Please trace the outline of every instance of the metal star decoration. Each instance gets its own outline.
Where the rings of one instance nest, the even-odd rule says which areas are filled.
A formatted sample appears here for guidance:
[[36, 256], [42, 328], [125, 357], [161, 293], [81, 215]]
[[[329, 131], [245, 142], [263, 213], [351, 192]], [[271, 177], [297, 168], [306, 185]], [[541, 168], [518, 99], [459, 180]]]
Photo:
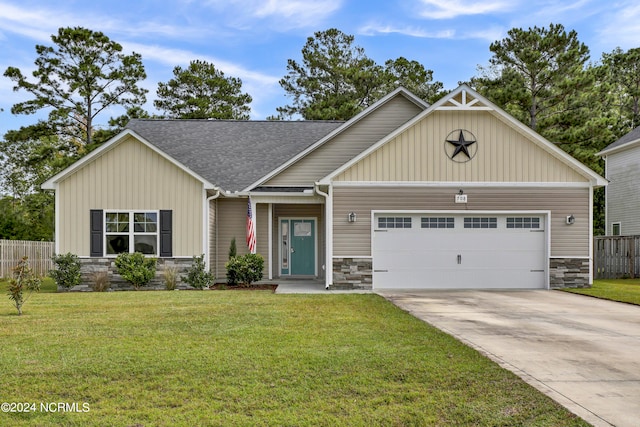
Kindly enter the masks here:
[[460, 129], [458, 139], [448, 139], [445, 141], [455, 146], [455, 149], [450, 158], [453, 159], [459, 154], [464, 153], [470, 160], [472, 156], [470, 155], [468, 147], [476, 142], [475, 140], [467, 141], [465, 140], [463, 131]]

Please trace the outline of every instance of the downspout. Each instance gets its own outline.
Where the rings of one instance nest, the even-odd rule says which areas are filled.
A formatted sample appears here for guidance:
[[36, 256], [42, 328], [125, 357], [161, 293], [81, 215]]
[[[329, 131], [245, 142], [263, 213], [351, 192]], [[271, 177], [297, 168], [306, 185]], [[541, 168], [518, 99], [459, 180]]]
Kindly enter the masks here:
[[[314, 189], [316, 193], [325, 198], [325, 267], [325, 289], [328, 290], [330, 286], [333, 273], [332, 249], [333, 243], [333, 210], [331, 192], [331, 188], [329, 184], [327, 193], [320, 190], [318, 182], [315, 182]], [[331, 271], [329, 271], [329, 266], [331, 266]]]
[[[220, 191], [218, 188], [215, 195], [206, 198], [206, 220], [205, 235], [206, 233], [205, 242], [206, 242], [205, 263], [207, 271], [211, 271], [210, 258], [210, 218], [210, 201], [217, 199], [220, 195]], [[217, 226], [218, 222], [216, 217], [215, 221], [216, 229], [215, 237], [216, 259], [218, 255], [218, 239]], [[214, 274], [217, 278], [217, 271], [214, 271]], [[217, 208], [216, 210], [216, 216], [217, 214]]]

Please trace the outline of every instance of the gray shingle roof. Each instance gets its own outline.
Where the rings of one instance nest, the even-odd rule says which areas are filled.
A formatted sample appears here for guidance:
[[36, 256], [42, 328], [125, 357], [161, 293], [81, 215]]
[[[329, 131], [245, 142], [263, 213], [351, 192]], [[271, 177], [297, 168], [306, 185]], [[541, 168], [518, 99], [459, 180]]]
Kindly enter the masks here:
[[640, 140], [640, 126], [634, 129], [616, 141], [607, 146], [603, 151], [607, 151], [621, 146], [630, 142]]
[[228, 191], [236, 191], [245, 188], [281, 165], [342, 125], [342, 121], [237, 121], [215, 120], [175, 120], [135, 119], [130, 121], [126, 127], [140, 135], [147, 141], [210, 182]]

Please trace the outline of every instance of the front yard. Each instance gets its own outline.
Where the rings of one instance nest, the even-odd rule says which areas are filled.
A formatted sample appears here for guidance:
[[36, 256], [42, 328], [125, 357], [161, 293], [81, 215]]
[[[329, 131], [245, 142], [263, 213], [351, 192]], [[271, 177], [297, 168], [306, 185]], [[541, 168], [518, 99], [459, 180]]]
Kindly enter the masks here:
[[398, 309], [377, 295], [279, 295], [264, 291], [247, 292], [227, 291], [136, 292], [36, 294], [24, 305], [24, 316], [18, 317], [8, 300], [0, 306], [0, 401], [35, 403], [35, 411], [0, 413], [0, 425], [48, 426], [59, 425], [169, 426], [220, 425], [373, 426], [377, 425], [486, 426], [582, 426], [587, 424], [510, 373], [464, 345]]

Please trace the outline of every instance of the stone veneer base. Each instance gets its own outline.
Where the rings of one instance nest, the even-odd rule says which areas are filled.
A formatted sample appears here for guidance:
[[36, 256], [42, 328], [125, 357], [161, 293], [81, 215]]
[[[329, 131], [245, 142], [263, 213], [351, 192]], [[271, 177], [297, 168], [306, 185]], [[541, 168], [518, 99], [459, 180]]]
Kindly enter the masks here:
[[591, 287], [590, 278], [590, 263], [589, 259], [561, 258], [551, 258], [549, 261], [549, 274], [550, 286], [552, 289], [567, 288], [578, 288]]
[[372, 289], [373, 275], [372, 259], [368, 258], [333, 258], [333, 282], [328, 289], [342, 290], [347, 289]]
[[[80, 258], [82, 283], [68, 290], [81, 292], [92, 291], [95, 281], [94, 274], [101, 272], [107, 272], [110, 285], [108, 291], [134, 290], [133, 286], [118, 274], [115, 267], [115, 258]], [[182, 282], [181, 276], [186, 274], [186, 270], [192, 265], [193, 258], [158, 258], [155, 277], [150, 284], [141, 289], [148, 290], [162, 290], [166, 289], [163, 273], [166, 268], [173, 267], [177, 269], [177, 282], [176, 289], [193, 289], [190, 286]], [[64, 290], [59, 287], [59, 291]]]
[[[373, 281], [373, 274], [372, 259], [368, 258], [345, 258], [333, 258], [333, 282], [328, 289], [342, 290], [340, 289], [372, 289]], [[560, 258], [551, 258], [549, 262], [549, 276], [550, 288], [555, 289], [576, 287], [578, 288], [591, 287], [589, 270], [590, 263], [588, 259]]]

